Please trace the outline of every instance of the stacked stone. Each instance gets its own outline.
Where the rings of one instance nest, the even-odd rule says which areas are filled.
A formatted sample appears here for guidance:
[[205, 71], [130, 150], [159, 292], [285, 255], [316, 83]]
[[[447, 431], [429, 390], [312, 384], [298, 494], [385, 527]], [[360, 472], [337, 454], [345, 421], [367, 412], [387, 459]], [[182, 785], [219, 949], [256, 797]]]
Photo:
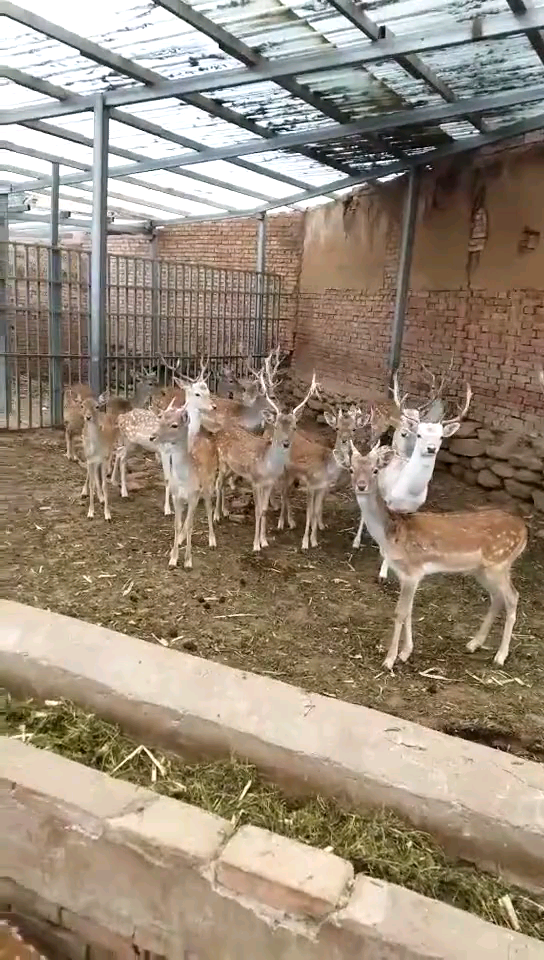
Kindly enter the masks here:
[[533, 503], [538, 509], [544, 511], [544, 439], [540, 437], [528, 437], [515, 432], [495, 431], [475, 420], [465, 420], [456, 434], [439, 453], [438, 461], [450, 470], [453, 475], [472, 485], [478, 485], [490, 491], [491, 496], [498, 501], [506, 501], [511, 498]]

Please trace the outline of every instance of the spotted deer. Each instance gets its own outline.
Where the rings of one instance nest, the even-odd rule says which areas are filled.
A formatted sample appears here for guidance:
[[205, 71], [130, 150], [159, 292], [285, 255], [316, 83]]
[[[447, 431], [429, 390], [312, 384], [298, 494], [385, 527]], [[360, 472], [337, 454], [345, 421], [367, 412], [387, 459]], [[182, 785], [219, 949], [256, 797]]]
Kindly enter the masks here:
[[315, 373], [306, 397], [289, 412], [283, 412], [269, 395], [264, 376], [261, 372], [261, 385], [272, 411], [270, 417], [274, 425], [269, 437], [255, 436], [234, 423], [221, 427], [215, 435], [219, 457], [219, 470], [214, 518], [219, 519], [221, 511], [226, 516], [223, 485], [226, 475], [230, 473], [243, 478], [251, 484], [255, 508], [255, 530], [253, 548], [256, 553], [268, 546], [266, 531], [266, 517], [271, 490], [283, 473], [288, 462], [291, 445], [297, 424], [306, 404], [317, 388]]
[[81, 495], [85, 496], [88, 492], [89, 497], [88, 518], [94, 518], [94, 499], [95, 493], [104, 506], [104, 520], [111, 520], [111, 514], [109, 506], [107, 475], [108, 468], [117, 440], [118, 430], [115, 417], [111, 414], [101, 412], [95, 399], [91, 397], [82, 401], [82, 410], [84, 423], [82, 435], [83, 451], [86, 464], [86, 479]]
[[358, 408], [352, 407], [345, 413], [341, 407], [334, 413], [326, 411], [324, 415], [329, 426], [337, 432], [333, 450], [296, 432], [293, 441], [288, 465], [281, 481], [281, 505], [278, 523], [278, 530], [284, 529], [286, 515], [288, 524], [291, 529], [295, 527], [289, 499], [289, 489], [296, 481], [306, 489], [306, 523], [301, 546], [302, 550], [317, 546], [317, 530], [324, 528], [322, 513], [324, 498], [332, 486], [336, 483], [341, 472], [337, 457], [349, 449], [349, 443], [353, 438], [356, 430], [366, 425], [370, 417], [364, 418]]
[[[493, 661], [501, 667], [507, 658], [517, 611], [518, 594], [511, 582], [511, 568], [516, 559], [522, 555], [527, 543], [527, 528], [522, 519], [498, 508], [487, 508], [456, 513], [429, 513], [399, 514], [390, 510], [380, 490], [379, 477], [383, 454], [377, 443], [365, 457], [351, 443], [349, 456], [340, 456], [340, 462], [349, 469], [355, 494], [369, 532], [378, 545], [385, 561], [397, 575], [401, 588], [395, 616], [393, 637], [383, 666], [392, 670], [398, 656], [405, 662], [412, 652], [412, 610], [415, 593], [424, 577], [434, 573], [453, 574], [472, 574], [490, 595], [490, 608], [475, 636], [467, 644], [468, 652], [473, 653], [484, 644], [501, 607], [505, 609], [505, 621], [501, 643]], [[403, 641], [399, 652], [401, 636]]]
[[[200, 430], [200, 412], [210, 406], [212, 401], [197, 400], [189, 395], [185, 405], [181, 408], [169, 407], [159, 418], [156, 432], [151, 439], [160, 450], [167, 449], [170, 459], [168, 490], [174, 505], [174, 542], [168, 563], [172, 567], [177, 566], [180, 546], [185, 542], [186, 547], [184, 566], [192, 569], [192, 537], [194, 518], [200, 499], [204, 499], [208, 523], [208, 540], [210, 548], [215, 548], [216, 542], [213, 520], [213, 497], [216, 487], [218, 471], [218, 453], [215, 438]], [[186, 517], [183, 523], [183, 511], [185, 503], [187, 507]]]
[[64, 391], [64, 411], [63, 415], [65, 432], [66, 448], [66, 456], [68, 460], [78, 461], [78, 458], [74, 451], [74, 439], [81, 436], [84, 424], [83, 407], [83, 401], [93, 397], [94, 395], [91, 388], [88, 384], [80, 383], [68, 386]]

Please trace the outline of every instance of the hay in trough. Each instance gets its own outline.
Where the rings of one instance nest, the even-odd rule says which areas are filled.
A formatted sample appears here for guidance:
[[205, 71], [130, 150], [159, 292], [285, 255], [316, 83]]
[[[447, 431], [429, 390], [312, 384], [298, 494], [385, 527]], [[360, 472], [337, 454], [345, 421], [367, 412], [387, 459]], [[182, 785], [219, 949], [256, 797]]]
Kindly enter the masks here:
[[139, 744], [124, 735], [119, 728], [64, 701], [47, 701], [44, 706], [32, 701], [15, 701], [9, 694], [0, 692], [0, 731], [6, 734], [130, 782], [151, 788], [161, 794], [199, 806], [236, 824], [249, 823], [335, 853], [351, 862], [356, 871], [402, 886], [468, 911], [492, 922], [544, 940], [544, 908], [527, 894], [472, 866], [452, 861], [430, 836], [409, 826], [393, 813], [385, 811], [349, 812], [331, 800], [319, 797], [301, 799], [285, 796], [278, 787], [264, 780], [254, 766], [237, 760], [190, 763]]

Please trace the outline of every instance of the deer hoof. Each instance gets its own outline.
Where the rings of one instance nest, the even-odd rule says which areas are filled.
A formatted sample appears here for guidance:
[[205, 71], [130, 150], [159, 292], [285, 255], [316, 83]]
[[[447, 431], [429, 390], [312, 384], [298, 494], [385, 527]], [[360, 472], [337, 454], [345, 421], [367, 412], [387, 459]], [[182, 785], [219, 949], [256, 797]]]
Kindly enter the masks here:
[[87, 518], [89, 519], [93, 519], [94, 517], [94, 511], [91, 512], [90, 509], [87, 513]]
[[399, 654], [399, 658], [403, 663], [407, 662], [410, 656], [412, 651], [410, 650], [404, 651], [406, 650], [402, 650]]
[[383, 667], [388, 670], [392, 672], [395, 662], [396, 658], [392, 658], [388, 657], [384, 660], [383, 665]]
[[187, 569], [192, 569], [193, 565], [192, 563], [192, 559], [191, 559], [184, 561], [184, 568]]
[[169, 562], [169, 567], [172, 568], [177, 567], [177, 559], [178, 558], [170, 557]]
[[475, 652], [479, 648], [480, 644], [475, 641], [475, 639], [471, 639], [466, 645], [466, 651], [471, 654]]
[[499, 652], [494, 656], [493, 663], [497, 665], [502, 667], [504, 664], [506, 660], [506, 655]]
[[108, 512], [104, 514], [104, 519], [107, 521], [111, 521], [112, 517], [111, 518], [111, 514], [108, 510]]

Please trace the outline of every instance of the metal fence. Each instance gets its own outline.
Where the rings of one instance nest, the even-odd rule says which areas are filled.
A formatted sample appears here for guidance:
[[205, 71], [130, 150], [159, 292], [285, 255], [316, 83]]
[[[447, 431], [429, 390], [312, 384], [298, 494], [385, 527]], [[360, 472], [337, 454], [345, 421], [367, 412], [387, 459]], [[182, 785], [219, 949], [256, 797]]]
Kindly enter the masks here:
[[[147, 367], [160, 366], [163, 359], [180, 362], [181, 373], [190, 374], [203, 356], [208, 360], [212, 373], [211, 387], [226, 362], [240, 372], [248, 356], [258, 361], [277, 343], [281, 308], [281, 281], [277, 275], [118, 255], [108, 255], [104, 379], [111, 393], [129, 396], [137, 373]], [[18, 243], [8, 245], [8, 260], [4, 268], [7, 317], [7, 351], [0, 372], [0, 427], [17, 429], [61, 423], [63, 386], [88, 380], [91, 258], [88, 251]]]

